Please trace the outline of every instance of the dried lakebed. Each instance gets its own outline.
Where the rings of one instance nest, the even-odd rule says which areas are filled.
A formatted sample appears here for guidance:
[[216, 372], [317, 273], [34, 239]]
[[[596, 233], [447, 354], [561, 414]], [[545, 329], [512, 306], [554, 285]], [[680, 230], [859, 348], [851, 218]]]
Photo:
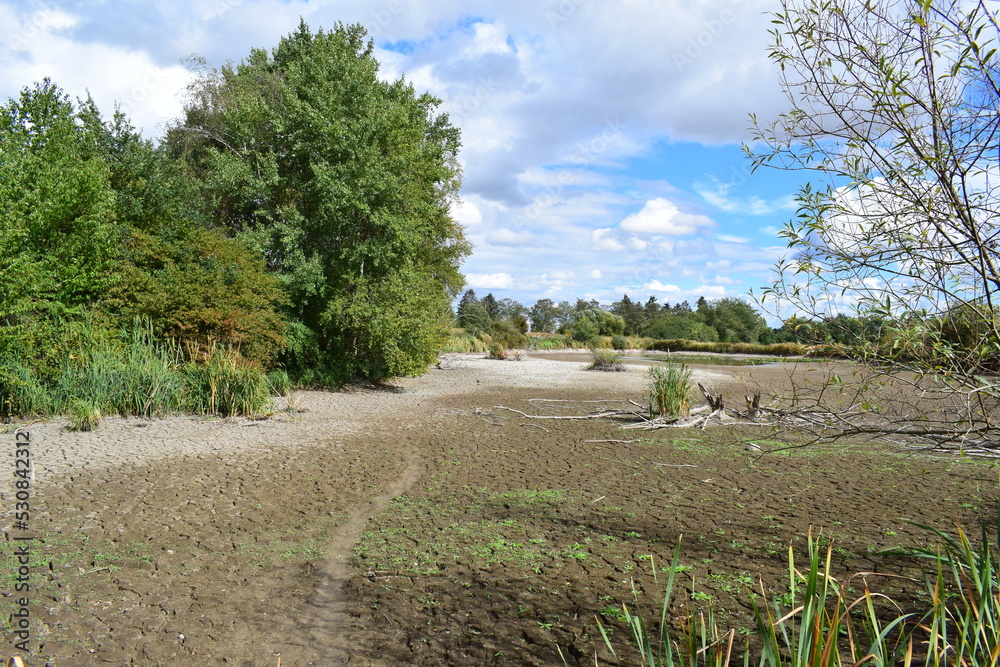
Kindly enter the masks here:
[[[256, 665], [399, 665], [562, 664], [558, 646], [571, 664], [592, 665], [599, 642], [595, 617], [614, 627], [621, 603], [652, 613], [659, 595], [652, 571], [659, 576], [682, 533], [682, 597], [695, 609], [712, 604], [728, 627], [750, 627], [747, 587], [759, 584], [780, 593], [789, 541], [799, 545], [811, 526], [834, 539], [839, 570], [904, 572], [911, 564], [878, 554], [883, 547], [928, 541], [903, 518], [951, 529], [958, 522], [974, 527], [980, 509], [989, 512], [996, 495], [996, 472], [983, 464], [900, 456], [875, 442], [765, 454], [744, 451], [749, 440], [771, 450], [783, 446], [760, 431], [711, 428], [635, 433], [612, 421], [528, 420], [493, 406], [503, 405], [534, 414], [546, 399], [599, 400], [644, 399], [643, 368], [613, 374], [584, 371], [584, 364], [537, 359], [506, 363], [460, 354], [422, 378], [402, 380], [393, 387], [338, 393], [297, 393], [296, 408], [264, 421], [220, 421], [183, 417], [146, 421], [113, 419], [91, 434], [66, 433], [58, 422], [31, 425], [35, 468], [33, 529], [39, 536], [32, 564], [32, 665]], [[783, 377], [779, 368], [695, 369], [708, 388], [740, 400], [744, 375]], [[915, 588], [893, 582], [887, 592], [909, 596]]]

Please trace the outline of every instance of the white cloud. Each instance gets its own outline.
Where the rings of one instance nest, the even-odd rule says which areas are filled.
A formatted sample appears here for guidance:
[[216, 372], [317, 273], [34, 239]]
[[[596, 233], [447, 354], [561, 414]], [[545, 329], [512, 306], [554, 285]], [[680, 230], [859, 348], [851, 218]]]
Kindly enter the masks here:
[[467, 199], [465, 199], [452, 205], [450, 211], [454, 220], [465, 227], [478, 227], [483, 221], [483, 216], [481, 211], [477, 204]]
[[690, 292], [708, 298], [720, 298], [727, 295], [727, 291], [724, 286], [716, 285], [700, 285]]
[[681, 292], [681, 288], [672, 284], [668, 284], [664, 285], [657, 280], [654, 280], [647, 283], [643, 286], [643, 290], [666, 293], [676, 293]]
[[598, 250], [620, 251], [625, 250], [626, 246], [615, 237], [614, 230], [606, 227], [601, 229], [597, 229], [592, 232], [592, 243], [594, 248]]
[[656, 235], [686, 236], [697, 233], [701, 228], [714, 226], [714, 222], [705, 215], [682, 213], [674, 203], [664, 198], [655, 198], [647, 202], [641, 211], [631, 214], [621, 222], [620, 228], [641, 234]]
[[472, 45], [465, 52], [466, 56], [475, 57], [487, 54], [509, 54], [511, 51], [506, 30], [500, 25], [482, 22], [478, 22], [473, 25], [474, 37]]
[[728, 243], [740, 244], [744, 244], [748, 243], [748, 239], [741, 237], [729, 235], [722, 234], [718, 234], [716, 238], [717, 238], [721, 241]]
[[513, 287], [514, 283], [512, 276], [506, 273], [482, 274], [470, 273], [466, 275], [466, 280], [469, 287], [476, 289], [508, 289]]
[[495, 245], [510, 246], [524, 246], [537, 242], [537, 237], [530, 232], [526, 231], [516, 232], [505, 228], [501, 228], [495, 232], [491, 232], [486, 236], [486, 240], [490, 243]]
[[598, 269], [594, 269], [589, 272], [590, 279], [600, 279], [604, 276], [603, 275], [602, 271]]

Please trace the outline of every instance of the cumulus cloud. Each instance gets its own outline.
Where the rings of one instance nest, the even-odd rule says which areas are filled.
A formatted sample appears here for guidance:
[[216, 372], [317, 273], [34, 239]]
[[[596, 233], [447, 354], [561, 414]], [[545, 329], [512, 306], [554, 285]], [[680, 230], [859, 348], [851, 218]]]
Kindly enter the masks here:
[[707, 298], [719, 298], [727, 296], [727, 291], [725, 287], [720, 285], [701, 285], [693, 289], [692, 294], [696, 293]]
[[616, 230], [609, 228], [601, 228], [593, 231], [591, 236], [593, 248], [598, 250], [621, 251], [625, 250], [640, 251], [646, 250], [649, 246], [649, 242], [634, 236], [625, 237], [619, 234]]
[[681, 287], [671, 284], [663, 284], [657, 280], [652, 280], [644, 285], [643, 288], [645, 290], [664, 293], [677, 293], [681, 291]]
[[711, 219], [704, 215], [683, 213], [673, 202], [665, 198], [656, 198], [647, 202], [641, 211], [631, 214], [620, 223], [620, 228], [637, 233], [649, 235], [660, 235], [683, 236], [693, 235], [703, 228], [710, 227], [715, 224]]
[[486, 241], [494, 245], [511, 246], [524, 246], [536, 242], [537, 238], [535, 235], [527, 231], [516, 232], [505, 228], [502, 228], [494, 232], [489, 233], [486, 237]]
[[514, 286], [514, 282], [512, 276], [506, 273], [481, 274], [471, 273], [467, 273], [466, 278], [468, 286], [475, 289], [508, 289]]

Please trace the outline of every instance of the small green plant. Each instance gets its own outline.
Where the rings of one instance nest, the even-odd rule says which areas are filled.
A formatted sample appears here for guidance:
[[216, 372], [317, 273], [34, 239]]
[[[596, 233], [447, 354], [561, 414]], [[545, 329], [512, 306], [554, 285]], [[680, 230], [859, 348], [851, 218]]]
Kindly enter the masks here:
[[655, 366], [650, 369], [647, 375], [650, 382], [650, 396], [649, 403], [650, 417], [655, 418], [660, 416], [671, 419], [675, 419], [687, 414], [690, 406], [689, 394], [691, 389], [691, 371], [684, 363], [678, 364], [668, 363], [662, 366]]
[[925, 583], [932, 606], [918, 626], [925, 628], [928, 657], [950, 665], [997, 665], [1000, 660], [1000, 501], [998, 499], [995, 542], [991, 543], [986, 528], [987, 521], [980, 518], [981, 534], [979, 547], [974, 546], [965, 531], [959, 526], [955, 537], [936, 528], [915, 523], [911, 524], [932, 533], [940, 540], [937, 548], [892, 548], [884, 552], [931, 560], [935, 576], [928, 576]]
[[865, 581], [863, 595], [853, 600], [848, 597], [849, 586], [842, 585], [831, 574], [832, 546], [827, 540], [825, 556], [820, 542], [810, 531], [807, 542], [808, 569], [803, 573], [796, 567], [793, 547], [788, 545], [789, 591], [773, 599], [771, 605], [761, 607], [755, 597], [751, 598], [758, 633], [762, 641], [760, 665], [770, 667], [837, 667], [844, 664], [894, 665], [909, 649], [902, 632], [909, 615], [900, 615], [884, 626], [876, 606], [878, 596], [871, 594]]
[[611, 344], [613, 349], [620, 351], [628, 349], [629, 345], [629, 341], [625, 336], [621, 335], [613, 335], [611, 338]]
[[77, 398], [75, 398], [70, 401], [68, 408], [68, 415], [69, 423], [67, 427], [70, 431], [85, 432], [94, 430], [100, 425], [102, 418], [100, 409], [96, 402]]

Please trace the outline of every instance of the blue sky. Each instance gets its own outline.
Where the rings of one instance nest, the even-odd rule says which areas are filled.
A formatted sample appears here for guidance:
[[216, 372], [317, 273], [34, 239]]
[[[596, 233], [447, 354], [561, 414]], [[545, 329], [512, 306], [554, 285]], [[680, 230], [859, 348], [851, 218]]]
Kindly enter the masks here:
[[770, 268], [786, 251], [777, 231], [794, 212], [794, 192], [806, 176], [765, 170], [751, 175], [739, 143], [749, 140], [749, 113], [770, 119], [786, 107], [773, 66], [767, 59], [769, 15], [777, 3], [754, 0], [511, 0], [502, 3], [477, 0], [204, 0], [198, 3], [181, 0], [0, 0], [0, 97], [16, 96], [20, 88], [48, 75], [74, 97], [91, 93], [107, 116], [117, 102], [150, 139], [161, 135], [164, 122], [179, 115], [190, 73], [179, 61], [193, 53], [216, 65], [245, 58], [252, 47], [271, 48], [303, 18], [314, 28], [359, 22], [373, 35], [385, 79], [406, 76], [418, 90], [434, 93], [463, 132], [464, 187], [454, 213], [476, 248], [464, 267], [471, 288], [531, 305], [540, 298], [618, 300], [622, 294], [671, 302], [742, 295], [770, 281]]

